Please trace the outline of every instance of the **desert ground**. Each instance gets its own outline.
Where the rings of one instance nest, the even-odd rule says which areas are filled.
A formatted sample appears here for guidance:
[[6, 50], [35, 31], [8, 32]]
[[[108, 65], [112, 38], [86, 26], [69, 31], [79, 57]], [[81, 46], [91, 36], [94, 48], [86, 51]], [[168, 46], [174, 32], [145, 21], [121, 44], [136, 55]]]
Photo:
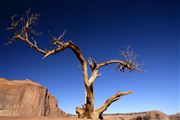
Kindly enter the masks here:
[[81, 119], [75, 118], [61, 117], [12, 117], [2, 116], [1, 118], [0, 116], [0, 120], [88, 120], [86, 119]]

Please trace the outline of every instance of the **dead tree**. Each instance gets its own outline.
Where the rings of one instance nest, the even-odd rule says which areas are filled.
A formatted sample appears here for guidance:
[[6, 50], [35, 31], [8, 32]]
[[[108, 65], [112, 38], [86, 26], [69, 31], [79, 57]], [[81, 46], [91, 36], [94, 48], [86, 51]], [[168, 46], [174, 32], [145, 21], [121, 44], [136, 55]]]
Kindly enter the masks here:
[[[93, 84], [97, 77], [101, 76], [102, 75], [98, 73], [99, 69], [111, 64], [117, 64], [120, 71], [123, 72], [127, 69], [131, 71], [142, 71], [138, 69], [138, 64], [134, 62], [135, 57], [135, 53], [131, 50], [127, 49], [121, 53], [124, 58], [123, 60], [111, 60], [100, 63], [97, 63], [96, 59], [95, 58], [91, 58], [87, 61], [84, 57], [79, 47], [70, 40], [66, 42], [63, 41], [62, 38], [63, 37], [65, 32], [58, 37], [55, 37], [49, 34], [49, 35], [52, 39], [52, 44], [53, 48], [48, 50], [46, 49], [41, 49], [38, 45], [36, 41], [33, 37], [34, 36], [38, 35], [38, 33], [33, 29], [33, 25], [35, 25], [36, 24], [39, 17], [39, 15], [37, 14], [30, 14], [29, 9], [24, 16], [20, 17], [16, 17], [16, 16], [11, 17], [12, 21], [11, 26], [7, 29], [13, 31], [14, 35], [12, 39], [9, 43], [11, 43], [16, 40], [21, 41], [25, 43], [30, 47], [34, 49], [38, 52], [40, 53], [46, 58], [50, 56], [61, 52], [67, 49], [71, 49], [72, 51], [80, 62], [81, 64], [82, 72], [84, 81], [85, 91], [85, 103], [81, 106], [83, 107], [77, 107], [76, 109], [76, 113], [77, 113], [79, 118], [97, 119], [103, 119], [102, 115], [105, 110], [114, 102], [120, 99], [121, 96], [127, 95], [132, 93], [132, 91], [122, 92], [118, 92], [105, 101], [99, 108], [95, 109], [94, 106], [94, 97]], [[88, 74], [88, 69], [87, 64], [89, 64], [91, 69], [91, 74], [89, 78]]]

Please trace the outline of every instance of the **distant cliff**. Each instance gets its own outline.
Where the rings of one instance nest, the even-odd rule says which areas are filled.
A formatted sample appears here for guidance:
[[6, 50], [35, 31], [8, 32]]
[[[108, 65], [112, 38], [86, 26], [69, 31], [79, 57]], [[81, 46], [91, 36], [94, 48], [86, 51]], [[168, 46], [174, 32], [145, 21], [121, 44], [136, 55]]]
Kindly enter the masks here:
[[50, 116], [54, 117], [61, 116], [66, 116], [65, 112], [64, 112], [58, 108], [58, 105], [57, 101], [54, 96], [53, 96], [49, 93], [47, 88], [44, 87], [37, 83], [33, 82], [30, 80], [9, 80], [2, 78], [0, 78], [0, 116], [31, 116], [35, 117], [35, 116], [39, 117], [46, 116], [50, 117]]

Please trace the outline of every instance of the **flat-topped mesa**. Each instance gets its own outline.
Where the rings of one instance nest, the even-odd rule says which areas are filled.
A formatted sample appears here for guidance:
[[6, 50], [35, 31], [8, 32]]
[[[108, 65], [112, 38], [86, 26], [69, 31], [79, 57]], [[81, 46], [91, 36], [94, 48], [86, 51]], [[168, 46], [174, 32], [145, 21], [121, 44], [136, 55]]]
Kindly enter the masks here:
[[54, 96], [51, 95], [48, 91], [48, 89], [39, 84], [27, 79], [28, 80], [8, 80], [4, 78], [0, 78], [0, 116], [27, 116], [32, 117], [30, 116], [37, 117], [41, 117], [46, 116], [51, 117], [49, 116], [55, 117], [62, 116], [66, 116], [66, 113], [62, 111], [62, 110], [58, 108], [58, 104], [57, 101]]

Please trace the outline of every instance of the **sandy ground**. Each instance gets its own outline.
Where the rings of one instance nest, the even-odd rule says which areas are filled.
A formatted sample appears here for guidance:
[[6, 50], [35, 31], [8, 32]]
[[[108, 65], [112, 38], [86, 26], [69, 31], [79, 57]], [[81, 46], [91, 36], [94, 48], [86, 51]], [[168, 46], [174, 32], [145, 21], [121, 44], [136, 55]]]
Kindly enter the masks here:
[[74, 118], [60, 117], [4, 117], [0, 116], [0, 120], [89, 120], [87, 119], [82, 119]]
[[[75, 117], [69, 117], [71, 118], [65, 117], [9, 117], [5, 116], [7, 117], [3, 116], [0, 116], [0, 120], [90, 120], [88, 119], [79, 119]], [[120, 120], [116, 118], [109, 119], [105, 118], [104, 120]]]

